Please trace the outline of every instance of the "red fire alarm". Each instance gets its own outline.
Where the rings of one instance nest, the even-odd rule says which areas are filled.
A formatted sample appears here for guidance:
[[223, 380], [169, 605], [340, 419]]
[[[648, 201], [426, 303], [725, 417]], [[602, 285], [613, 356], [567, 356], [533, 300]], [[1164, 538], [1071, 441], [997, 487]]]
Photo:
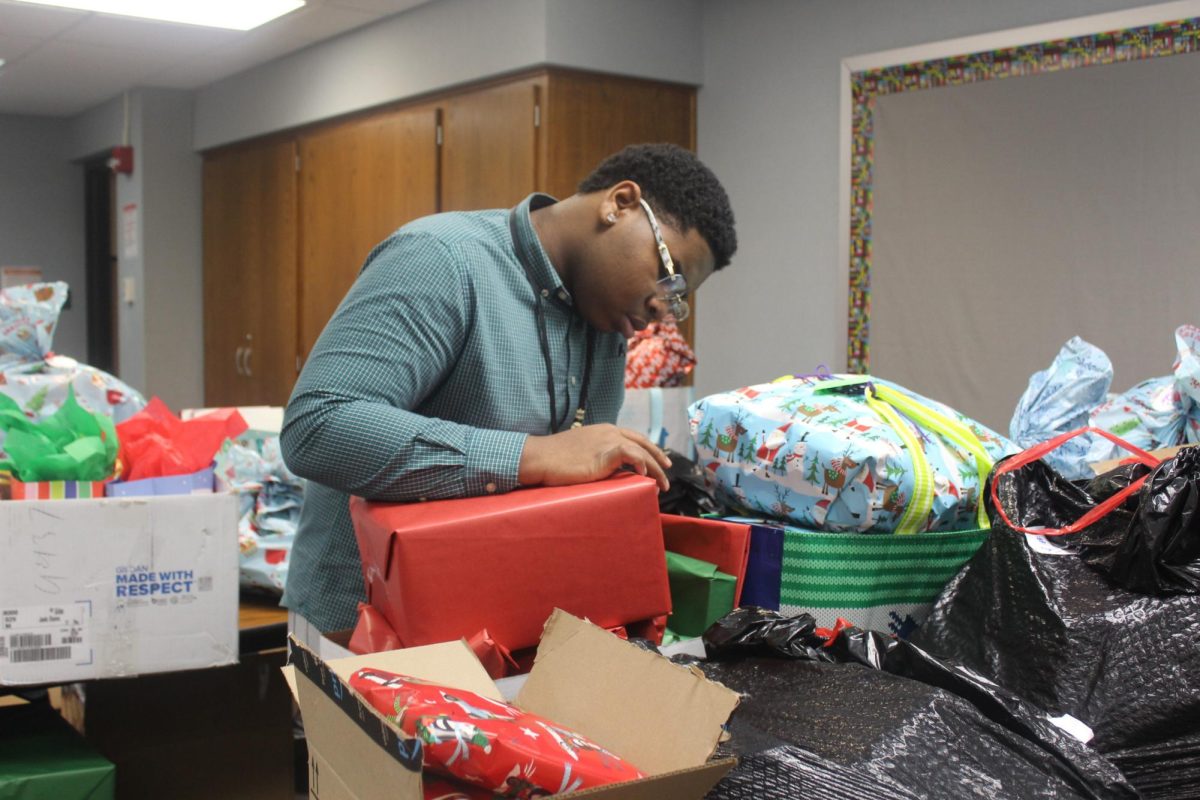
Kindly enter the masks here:
[[108, 161], [108, 165], [112, 172], [120, 174], [132, 174], [133, 170], [133, 150], [132, 146], [125, 145], [112, 147], [111, 155]]

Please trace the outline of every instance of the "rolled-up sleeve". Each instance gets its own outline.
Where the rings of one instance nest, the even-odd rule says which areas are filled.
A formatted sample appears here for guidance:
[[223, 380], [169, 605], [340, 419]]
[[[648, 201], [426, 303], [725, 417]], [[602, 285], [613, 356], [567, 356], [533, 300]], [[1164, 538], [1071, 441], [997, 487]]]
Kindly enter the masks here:
[[398, 501], [472, 496], [515, 489], [526, 434], [478, 428], [413, 412], [453, 369], [473, 321], [474, 297], [470, 280], [450, 249], [435, 237], [420, 233], [398, 233], [377, 248], [312, 349], [288, 404], [280, 441], [286, 463], [296, 474], [340, 491], [377, 500]]

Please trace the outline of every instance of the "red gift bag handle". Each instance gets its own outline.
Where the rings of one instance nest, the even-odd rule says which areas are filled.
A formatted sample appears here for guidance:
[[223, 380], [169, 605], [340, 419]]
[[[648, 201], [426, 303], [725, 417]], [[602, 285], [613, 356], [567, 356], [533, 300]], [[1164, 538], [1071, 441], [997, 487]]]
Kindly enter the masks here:
[[1098, 434], [1131, 453], [1136, 461], [1152, 468], [1157, 467], [1161, 460], [1101, 428], [1085, 427], [1063, 434], [1030, 448], [998, 465], [992, 472], [991, 497], [993, 506], [1006, 526], [1012, 530], [1027, 534], [1054, 536], [1075, 533], [1093, 524], [1119, 506], [1131, 495], [1138, 491], [1150, 475], [1144, 476], [1124, 489], [1116, 493], [1084, 514], [1079, 520], [1063, 528], [1055, 529], [1029, 529], [1017, 526], [1010, 520], [998, 498], [997, 487], [1000, 476], [1012, 472], [1040, 459], [1074, 437], [1089, 432]]

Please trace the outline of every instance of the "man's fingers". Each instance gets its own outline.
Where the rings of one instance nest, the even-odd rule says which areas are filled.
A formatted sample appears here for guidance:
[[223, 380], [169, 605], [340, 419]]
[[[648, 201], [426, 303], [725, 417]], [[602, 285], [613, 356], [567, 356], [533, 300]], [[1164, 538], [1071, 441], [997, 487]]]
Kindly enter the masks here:
[[652, 477], [658, 484], [661, 491], [667, 491], [670, 487], [669, 481], [663, 468], [646, 448], [634, 443], [628, 443], [621, 446], [619, 452], [621, 463], [615, 466], [628, 465], [640, 474]]
[[664, 470], [671, 466], [671, 462], [669, 458], [662, 449], [653, 444], [646, 436], [630, 429], [618, 428], [622, 435], [636, 443], [653, 457]]

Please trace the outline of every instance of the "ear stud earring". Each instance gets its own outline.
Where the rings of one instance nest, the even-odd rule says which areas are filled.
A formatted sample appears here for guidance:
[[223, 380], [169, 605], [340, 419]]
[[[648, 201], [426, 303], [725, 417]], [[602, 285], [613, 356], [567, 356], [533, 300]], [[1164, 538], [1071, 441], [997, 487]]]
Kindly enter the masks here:
[[606, 218], [607, 224], [615, 224], [617, 221], [617, 216], [613, 213], [609, 213]]

